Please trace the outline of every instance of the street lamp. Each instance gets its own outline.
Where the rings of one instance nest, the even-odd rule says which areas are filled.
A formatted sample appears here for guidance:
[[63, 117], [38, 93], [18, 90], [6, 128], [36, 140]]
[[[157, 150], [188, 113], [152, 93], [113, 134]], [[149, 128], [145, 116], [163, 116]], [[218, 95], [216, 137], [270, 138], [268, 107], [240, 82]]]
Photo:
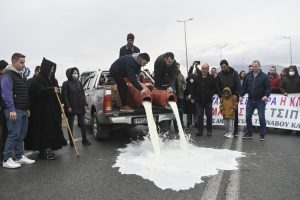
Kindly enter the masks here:
[[187, 47], [186, 32], [186, 22], [189, 21], [193, 20], [193, 18], [190, 18], [186, 20], [177, 20], [177, 22], [183, 22], [184, 24], [185, 39], [185, 43], [186, 55], [186, 62], [187, 74], [188, 76], [188, 62], [187, 51]]
[[290, 60], [292, 66], [292, 47], [291, 40], [291, 36], [286, 36], [282, 38], [284, 38], [289, 39], [290, 43]]

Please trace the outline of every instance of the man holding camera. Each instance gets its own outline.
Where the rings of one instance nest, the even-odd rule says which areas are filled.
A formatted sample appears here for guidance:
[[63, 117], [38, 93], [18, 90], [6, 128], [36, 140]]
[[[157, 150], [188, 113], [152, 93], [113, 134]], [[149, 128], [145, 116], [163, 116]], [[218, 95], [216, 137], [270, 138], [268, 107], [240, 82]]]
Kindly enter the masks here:
[[186, 83], [185, 98], [185, 112], [187, 115], [187, 129], [189, 129], [192, 124], [193, 118], [194, 118], [195, 126], [197, 129], [197, 119], [196, 114], [197, 116], [197, 111], [194, 103], [191, 102], [191, 96], [192, 90], [194, 86], [197, 75], [197, 71], [199, 71], [198, 66], [199, 64], [200, 66], [200, 61], [194, 61], [192, 66], [190, 67], [188, 72], [188, 76], [186, 80], [187, 85]]

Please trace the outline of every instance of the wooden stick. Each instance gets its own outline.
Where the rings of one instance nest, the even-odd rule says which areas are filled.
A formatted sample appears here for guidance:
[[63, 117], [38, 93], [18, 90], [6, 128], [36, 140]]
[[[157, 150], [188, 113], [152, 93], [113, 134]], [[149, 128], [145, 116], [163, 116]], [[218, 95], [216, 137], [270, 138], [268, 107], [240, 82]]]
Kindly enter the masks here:
[[73, 142], [75, 151], [78, 158], [79, 158], [79, 155], [76, 144], [73, 137], [73, 134], [70, 128], [66, 115], [64, 111], [64, 109], [61, 102], [57, 92], [55, 92], [56, 94], [56, 96], [60, 105], [65, 121], [66, 124], [68, 129], [68, 132], [72, 141]]

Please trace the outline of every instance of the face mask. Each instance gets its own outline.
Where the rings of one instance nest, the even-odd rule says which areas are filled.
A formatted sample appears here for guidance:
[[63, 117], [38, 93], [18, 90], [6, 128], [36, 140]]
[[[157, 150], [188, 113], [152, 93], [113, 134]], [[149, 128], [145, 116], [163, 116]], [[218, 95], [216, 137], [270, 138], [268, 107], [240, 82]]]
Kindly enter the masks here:
[[195, 81], [192, 79], [190, 79], [190, 83], [193, 83]]
[[78, 78], [78, 74], [72, 74], [72, 76], [76, 81]]
[[290, 76], [294, 76], [295, 74], [295, 72], [294, 71], [290, 71], [289, 74]]

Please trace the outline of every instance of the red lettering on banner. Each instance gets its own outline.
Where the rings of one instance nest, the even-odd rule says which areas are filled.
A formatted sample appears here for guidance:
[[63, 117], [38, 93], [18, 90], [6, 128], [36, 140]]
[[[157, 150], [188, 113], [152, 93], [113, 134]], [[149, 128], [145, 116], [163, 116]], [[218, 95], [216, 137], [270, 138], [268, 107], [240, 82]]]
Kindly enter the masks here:
[[300, 104], [300, 96], [299, 96], [296, 102], [296, 106], [297, 108]]
[[286, 97], [281, 97], [280, 105], [285, 105], [286, 103]]
[[217, 116], [218, 114], [218, 109], [216, 108], [212, 108], [212, 114], [213, 116]]
[[295, 106], [294, 100], [295, 102], [295, 97], [291, 97], [290, 100], [291, 98], [290, 102], [290, 106], [294, 106], [293, 107]]
[[212, 111], [212, 116], [222, 116], [222, 114], [221, 110], [215, 107], [215, 109], [213, 106]]
[[239, 116], [243, 116], [244, 110], [244, 108], [240, 108]]

